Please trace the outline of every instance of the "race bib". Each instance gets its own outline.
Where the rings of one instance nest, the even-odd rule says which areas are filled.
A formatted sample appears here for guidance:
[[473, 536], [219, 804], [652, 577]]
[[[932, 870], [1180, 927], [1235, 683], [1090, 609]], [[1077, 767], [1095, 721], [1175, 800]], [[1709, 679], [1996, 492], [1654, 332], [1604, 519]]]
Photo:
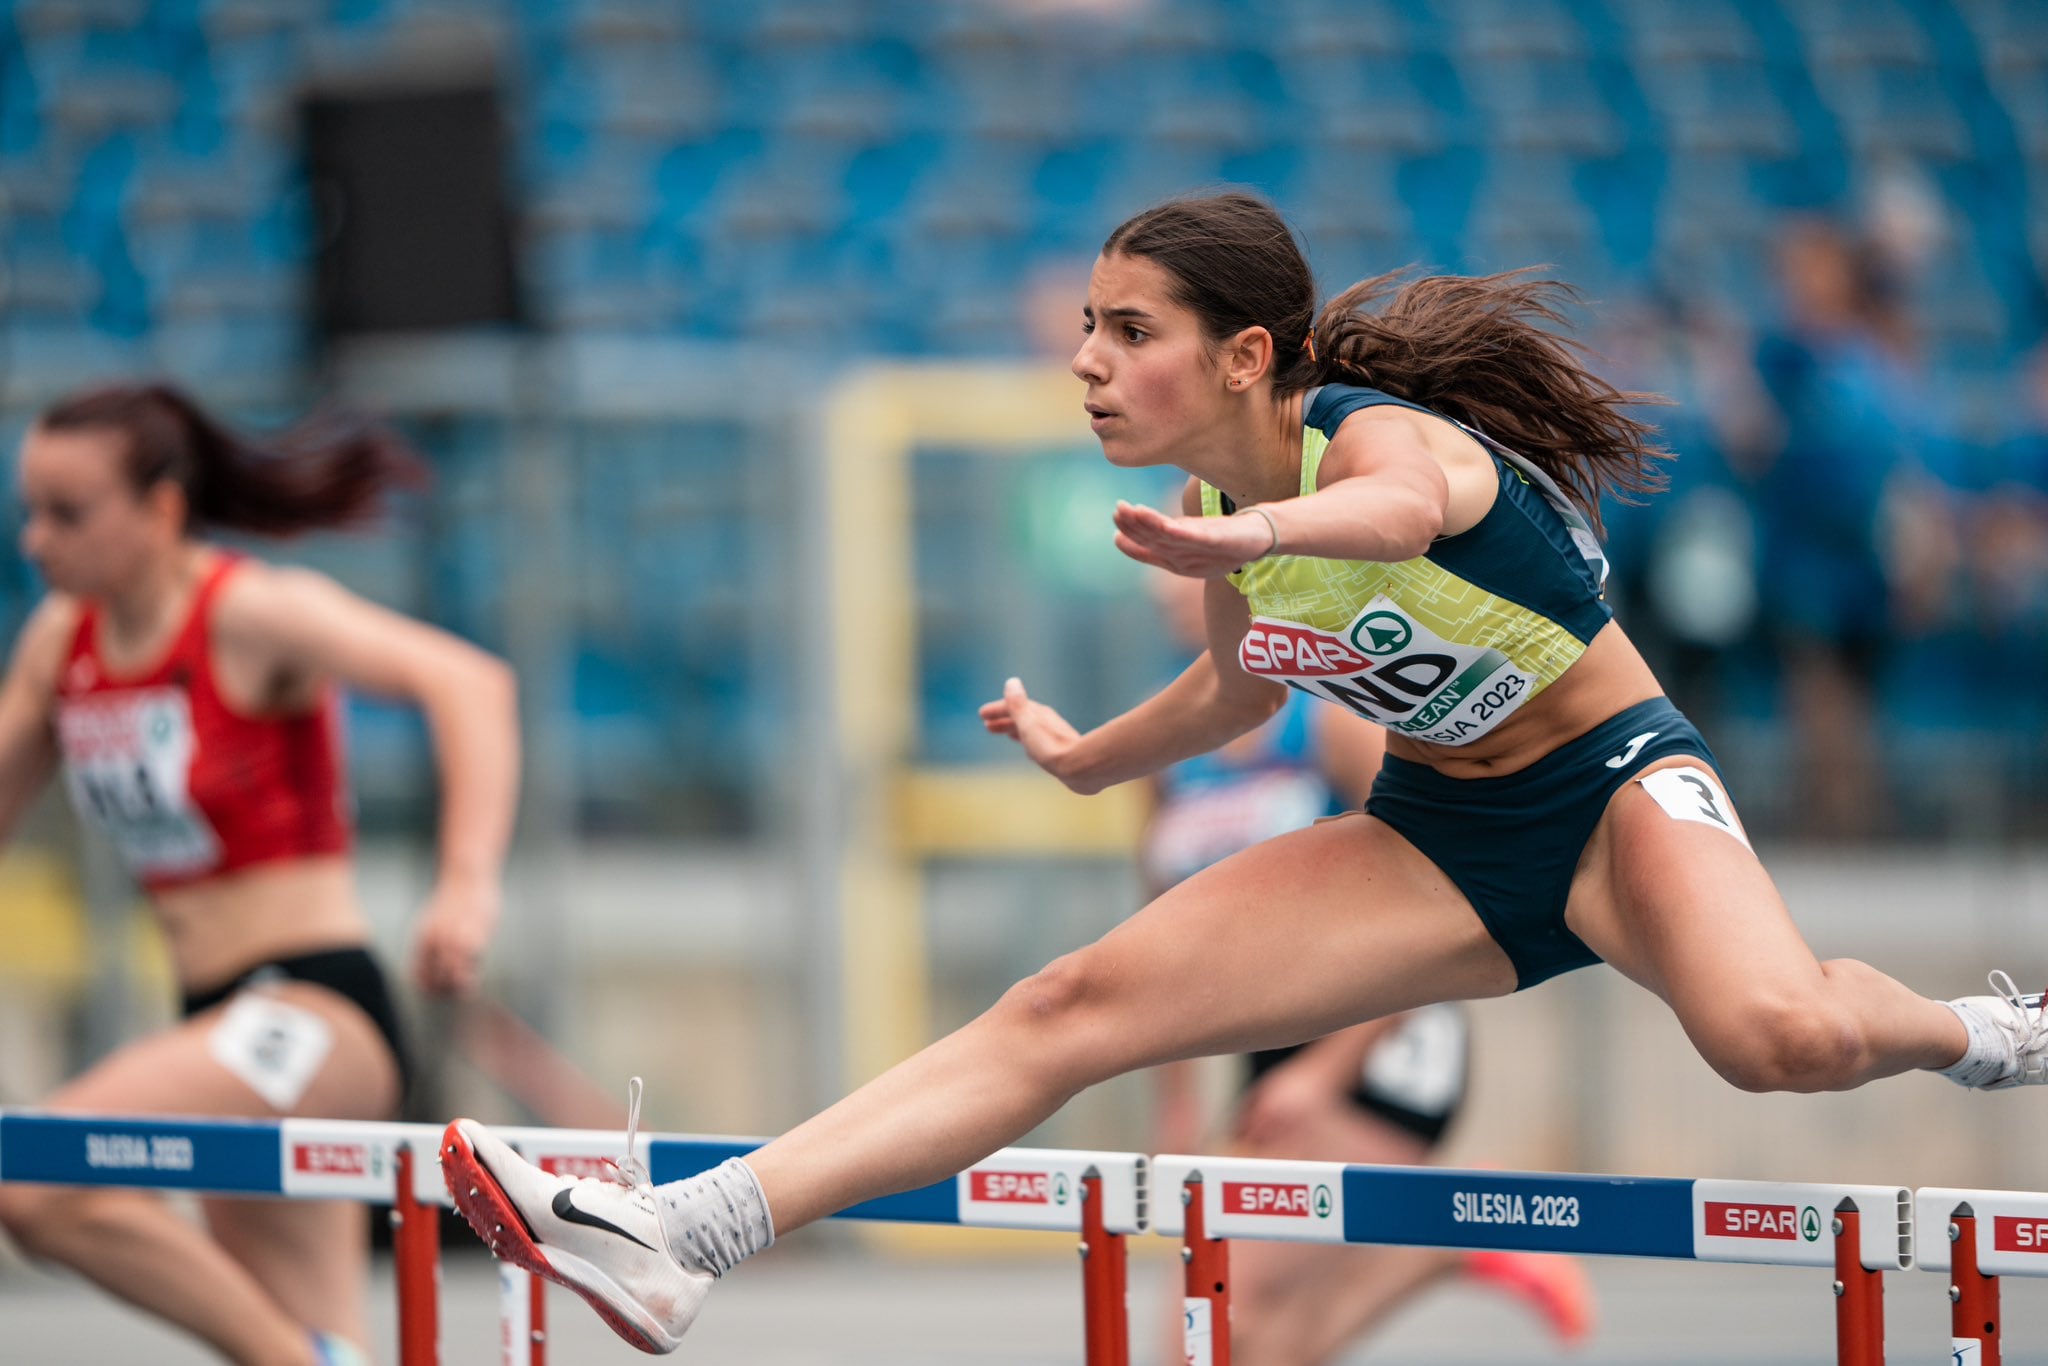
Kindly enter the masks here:
[[204, 869], [219, 860], [220, 841], [190, 797], [189, 778], [195, 744], [187, 694], [177, 688], [153, 688], [89, 696], [66, 701], [58, 715], [59, 738], [66, 761], [66, 784], [76, 810], [107, 832], [131, 871], [139, 876], [174, 876]]
[[288, 1112], [297, 1106], [333, 1047], [333, 1030], [322, 1017], [307, 1009], [251, 991], [238, 992], [208, 1034], [208, 1050], [215, 1061], [245, 1083], [277, 1111]]
[[1240, 645], [1239, 662], [1246, 671], [1337, 702], [1388, 729], [1430, 743], [1454, 746], [1469, 743], [1498, 726], [1535, 692], [1538, 685], [1497, 648], [1453, 643], [1435, 634], [1384, 595], [1378, 595], [1340, 633], [1266, 617], [1255, 617]]
[[1418, 1114], [1442, 1114], [1465, 1091], [1469, 1033], [1462, 1013], [1457, 1006], [1435, 1005], [1413, 1012], [1366, 1056], [1360, 1076], [1364, 1090]]

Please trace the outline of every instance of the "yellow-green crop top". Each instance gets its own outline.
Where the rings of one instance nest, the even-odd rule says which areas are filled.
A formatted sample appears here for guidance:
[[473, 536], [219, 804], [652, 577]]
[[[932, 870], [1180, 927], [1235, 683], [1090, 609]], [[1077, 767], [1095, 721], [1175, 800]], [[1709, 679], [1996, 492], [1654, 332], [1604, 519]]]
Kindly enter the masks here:
[[[1433, 744], [1462, 745], [1481, 737], [1563, 674], [1612, 615], [1602, 597], [1606, 563], [1587, 521], [1541, 471], [1478, 432], [1471, 432], [1493, 456], [1500, 480], [1499, 495], [1478, 525], [1437, 541], [1421, 556], [1397, 564], [1276, 554], [1228, 576], [1249, 603], [1254, 621], [1240, 646], [1239, 664], [1249, 672], [1337, 702], [1396, 732]], [[1305, 396], [1301, 493], [1314, 492], [1320, 462], [1341, 421], [1353, 411], [1388, 404], [1431, 411], [1370, 388], [1330, 385]], [[1233, 511], [1223, 493], [1205, 484], [1200, 491], [1206, 516]]]

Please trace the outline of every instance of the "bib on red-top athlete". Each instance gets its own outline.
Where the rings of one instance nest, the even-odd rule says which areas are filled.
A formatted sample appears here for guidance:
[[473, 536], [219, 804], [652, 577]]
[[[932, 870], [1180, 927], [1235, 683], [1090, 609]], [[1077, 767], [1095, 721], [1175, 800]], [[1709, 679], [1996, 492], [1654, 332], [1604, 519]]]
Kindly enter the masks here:
[[[419, 467], [383, 427], [331, 417], [280, 434], [270, 449], [248, 442], [168, 386], [144, 384], [85, 390], [50, 406], [23, 440], [24, 547], [52, 588], [22, 632], [0, 693], [0, 833], [59, 766], [79, 815], [103, 831], [157, 913], [182, 1001], [180, 1022], [119, 1049], [43, 1101], [49, 1109], [112, 1114], [314, 1115], [348, 1119], [392, 1118], [405, 1088], [407, 1061], [396, 1009], [354, 889], [352, 808], [341, 755], [338, 685], [416, 703], [432, 731], [443, 802], [439, 875], [415, 935], [414, 976], [424, 990], [461, 993], [473, 987], [500, 900], [499, 880], [516, 794], [518, 739], [509, 669], [470, 645], [357, 598], [322, 576], [226, 552], [200, 538], [215, 527], [275, 534], [355, 522], [375, 512], [386, 489]], [[0, 1186], [0, 1223], [33, 1255], [75, 1268], [113, 1293], [187, 1330], [229, 1359], [290, 1365], [366, 1361], [367, 1214], [355, 1203], [208, 1200], [203, 1230], [146, 1191]]]

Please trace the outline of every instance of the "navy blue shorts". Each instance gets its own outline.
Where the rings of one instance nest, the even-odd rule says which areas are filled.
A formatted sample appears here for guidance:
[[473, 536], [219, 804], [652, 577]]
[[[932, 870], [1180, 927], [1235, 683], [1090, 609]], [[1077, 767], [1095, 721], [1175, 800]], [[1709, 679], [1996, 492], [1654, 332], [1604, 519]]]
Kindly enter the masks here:
[[1387, 756], [1364, 809], [1397, 831], [1437, 866], [1465, 896], [1516, 969], [1518, 990], [1600, 960], [1565, 924], [1566, 903], [1577, 865], [1612, 796], [1637, 773], [1656, 761], [1674, 756], [1694, 756], [1719, 771], [1698, 729], [1665, 697], [1635, 704], [1521, 771], [1495, 778], [1451, 779], [1424, 764]]

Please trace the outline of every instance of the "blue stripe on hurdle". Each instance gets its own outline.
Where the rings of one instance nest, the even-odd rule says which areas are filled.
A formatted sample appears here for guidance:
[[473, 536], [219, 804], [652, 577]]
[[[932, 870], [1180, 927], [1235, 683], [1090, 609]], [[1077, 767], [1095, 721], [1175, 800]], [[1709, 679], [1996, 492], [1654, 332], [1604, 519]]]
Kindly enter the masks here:
[[275, 1121], [136, 1119], [0, 1114], [0, 1180], [12, 1182], [136, 1186], [271, 1195], [283, 1195], [280, 1127]]
[[1354, 1243], [1440, 1246], [1690, 1259], [1694, 1257], [1691, 1180], [1417, 1169], [1347, 1168], [1343, 1176], [1345, 1240]]
[[[840, 1211], [835, 1218], [938, 1224], [960, 1223], [958, 1185], [954, 1177], [930, 1185], [864, 1202]], [[735, 1144], [707, 1141], [654, 1139], [649, 1142], [649, 1175], [656, 1184], [679, 1180], [710, 1169], [732, 1157], [743, 1156], [760, 1146], [758, 1142]]]

